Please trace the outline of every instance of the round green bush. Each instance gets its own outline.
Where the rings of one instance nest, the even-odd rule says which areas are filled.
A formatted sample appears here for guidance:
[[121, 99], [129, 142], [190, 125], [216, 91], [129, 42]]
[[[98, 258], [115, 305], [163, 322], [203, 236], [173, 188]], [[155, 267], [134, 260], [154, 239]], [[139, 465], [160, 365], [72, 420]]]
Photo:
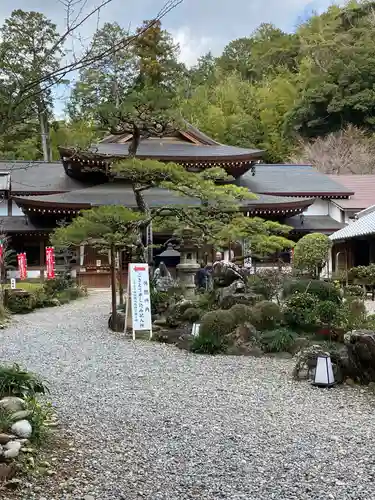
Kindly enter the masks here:
[[236, 326], [233, 316], [229, 310], [219, 310], [206, 313], [202, 318], [200, 326], [200, 334], [215, 334], [218, 338], [222, 338], [234, 330]]
[[317, 297], [307, 292], [299, 293], [301, 292], [296, 292], [286, 300], [284, 304], [284, 319], [287, 324], [293, 328], [302, 328], [311, 327], [315, 325], [317, 321], [316, 312], [316, 308], [318, 301]]
[[269, 301], [261, 301], [252, 308], [252, 315], [251, 322], [257, 329], [262, 330], [267, 330], [272, 329], [282, 322], [283, 316], [280, 306], [276, 303]]
[[232, 315], [234, 322], [235, 326], [238, 326], [248, 322], [251, 322], [253, 317], [252, 312], [252, 308], [248, 306], [245, 304], [236, 304], [229, 309], [229, 313]]
[[195, 323], [199, 320], [201, 316], [201, 312], [198, 308], [190, 307], [184, 311], [182, 315], [182, 320], [189, 323]]
[[329, 301], [339, 303], [341, 303], [340, 289], [334, 283], [321, 280], [307, 279], [301, 279], [295, 280], [286, 280], [283, 284], [283, 288], [282, 292], [283, 298], [287, 298], [291, 296], [295, 293], [307, 293], [316, 297], [322, 301]]

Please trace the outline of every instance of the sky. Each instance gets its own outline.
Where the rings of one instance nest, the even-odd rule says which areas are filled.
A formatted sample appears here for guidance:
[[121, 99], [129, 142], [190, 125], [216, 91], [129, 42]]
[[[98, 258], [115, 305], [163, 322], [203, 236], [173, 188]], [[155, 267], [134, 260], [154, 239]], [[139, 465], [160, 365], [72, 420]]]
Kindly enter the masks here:
[[[199, 56], [211, 51], [215, 55], [219, 55], [226, 44], [230, 41], [239, 37], [248, 36], [262, 23], [272, 23], [286, 31], [293, 31], [299, 22], [306, 19], [314, 11], [321, 12], [334, 2], [331, 0], [183, 0], [182, 4], [167, 15], [163, 22], [163, 26], [170, 31], [180, 46], [180, 59], [189, 66], [194, 64]], [[121, 25], [134, 28], [145, 19], [150, 19], [155, 16], [164, 4], [166, 0], [113, 0], [101, 11], [99, 23], [110, 22], [117, 22]], [[0, 24], [14, 9], [33, 10], [40, 11], [56, 23], [60, 30], [64, 29], [66, 16], [63, 4], [66, 0], [0, 0]], [[83, 40], [88, 40], [97, 27], [98, 18], [92, 18], [80, 29], [80, 35]], [[102, 0], [80, 0], [86, 3], [86, 12], [90, 11], [96, 6], [100, 4]], [[63, 92], [59, 99], [63, 101], [66, 96]], [[339, 4], [343, 0], [336, 0]]]

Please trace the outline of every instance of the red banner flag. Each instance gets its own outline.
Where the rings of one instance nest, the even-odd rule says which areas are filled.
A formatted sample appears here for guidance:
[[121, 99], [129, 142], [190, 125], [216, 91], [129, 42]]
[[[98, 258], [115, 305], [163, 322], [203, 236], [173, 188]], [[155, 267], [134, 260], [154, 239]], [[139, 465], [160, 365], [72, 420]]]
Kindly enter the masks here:
[[18, 262], [19, 278], [20, 280], [24, 280], [27, 279], [27, 268], [26, 253], [21, 253], [17, 255]]
[[52, 247], [46, 247], [46, 263], [47, 275], [47, 279], [54, 279], [55, 277], [55, 259], [54, 248]]
[[1, 239], [0, 241], [0, 262], [1, 264], [3, 260], [3, 256], [4, 250], [3, 242]]

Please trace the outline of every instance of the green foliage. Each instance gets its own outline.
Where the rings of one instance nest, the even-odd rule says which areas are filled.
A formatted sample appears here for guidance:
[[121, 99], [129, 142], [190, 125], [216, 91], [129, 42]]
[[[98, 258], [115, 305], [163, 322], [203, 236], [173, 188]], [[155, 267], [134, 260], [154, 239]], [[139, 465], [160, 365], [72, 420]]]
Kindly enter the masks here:
[[319, 278], [321, 272], [328, 259], [328, 255], [332, 245], [332, 243], [328, 236], [318, 233], [311, 233], [313, 234], [308, 234], [301, 238], [296, 245], [294, 250], [293, 267], [301, 272], [306, 273], [316, 278]]
[[348, 285], [344, 287], [344, 296], [347, 297], [355, 297], [364, 299], [365, 293], [363, 286], [359, 285]]
[[375, 264], [371, 264], [367, 266], [358, 266], [351, 269], [350, 269], [349, 273], [349, 277], [358, 281], [361, 283], [371, 285], [375, 285]]
[[233, 316], [229, 311], [218, 310], [206, 313], [201, 319], [199, 335], [195, 337], [191, 349], [192, 351], [197, 353], [214, 354], [224, 351], [226, 346], [226, 341], [225, 336], [232, 332], [235, 327], [235, 322]]
[[33, 430], [30, 440], [40, 446], [40, 445], [45, 443], [48, 432], [48, 428], [45, 423], [53, 417], [53, 412], [51, 403], [42, 403], [37, 400], [34, 395], [26, 399], [27, 410], [31, 411], [31, 415], [28, 418]]
[[139, 224], [143, 216], [123, 206], [101, 206], [99, 207], [82, 211], [80, 216], [76, 217], [69, 225], [57, 228], [51, 235], [51, 243], [57, 248], [67, 248], [85, 243], [101, 249], [109, 249], [113, 245], [117, 248], [121, 249], [128, 245], [135, 245], [139, 234]]
[[316, 324], [316, 308], [318, 300], [315, 296], [307, 292], [295, 292], [287, 298], [283, 305], [284, 317], [285, 322], [291, 327], [297, 329], [310, 328]]
[[330, 326], [337, 324], [340, 314], [340, 309], [337, 303], [333, 302], [329, 300], [319, 302], [316, 306], [316, 309], [315, 309], [317, 317], [322, 324]]
[[8, 433], [13, 423], [11, 416], [11, 414], [5, 409], [1, 407], [0, 408], [0, 433]]
[[262, 301], [252, 306], [252, 318], [251, 322], [258, 330], [262, 331], [272, 329], [281, 323], [283, 319], [283, 315], [279, 305], [276, 303], [269, 301]]
[[225, 345], [222, 339], [219, 338], [214, 332], [210, 332], [206, 331], [205, 333], [201, 333], [196, 337], [194, 337], [191, 347], [191, 351], [198, 354], [209, 354], [214, 355], [223, 352], [225, 349]]
[[302, 293], [307, 292], [322, 301], [331, 301], [337, 303], [337, 304], [341, 302], [340, 290], [334, 283], [321, 280], [305, 279], [298, 279], [285, 280], [283, 283], [282, 296], [286, 298], [292, 295], [296, 292]]
[[343, 328], [347, 331], [349, 331], [362, 328], [366, 328], [367, 320], [368, 322], [366, 307], [364, 301], [357, 298], [348, 298], [344, 303], [342, 307], [340, 312], [341, 316], [341, 324]]
[[289, 329], [287, 328], [281, 327], [275, 329], [264, 332], [261, 336], [261, 342], [263, 347], [266, 352], [285, 352], [289, 350], [293, 345], [297, 337], [297, 334]]
[[155, 285], [154, 280], [150, 280], [150, 297], [152, 314], [155, 315], [166, 311], [169, 305], [170, 301], [170, 297], [168, 292], [158, 290]]
[[285, 277], [282, 272], [277, 269], [266, 269], [248, 277], [247, 280], [248, 285], [253, 292], [257, 295], [262, 296], [266, 300], [270, 301], [274, 299], [277, 299], [279, 294], [282, 283], [285, 283]]
[[48, 280], [43, 284], [43, 289], [46, 294], [50, 296], [54, 296], [58, 293], [73, 287], [74, 285], [74, 281], [69, 274], [64, 273], [64, 274], [57, 276], [53, 279]]
[[45, 382], [38, 376], [30, 372], [21, 369], [21, 367], [17, 364], [10, 366], [0, 366], [0, 397], [13, 396], [24, 398], [25, 397], [33, 397], [37, 394], [46, 394], [49, 390]]
[[228, 313], [232, 316], [234, 321], [234, 325], [236, 326], [247, 323], [251, 323], [251, 322], [253, 318], [253, 309], [245, 304], [235, 304], [229, 309]]
[[182, 315], [182, 320], [192, 324], [198, 322], [201, 316], [201, 313], [199, 309], [197, 308], [187, 308]]
[[203, 334], [212, 332], [220, 338], [222, 338], [227, 334], [233, 331], [235, 324], [234, 319], [232, 315], [229, 311], [223, 310], [218, 310], [216, 311], [212, 311], [207, 313], [202, 317], [200, 329], [200, 333]]
[[34, 310], [36, 306], [37, 302], [36, 298], [33, 292], [24, 292], [16, 290], [11, 290], [7, 289], [5, 295], [5, 305], [8, 310], [13, 314], [23, 314], [28, 313]]
[[217, 309], [217, 300], [216, 291], [212, 290], [213, 291], [206, 291], [197, 295], [196, 300], [197, 306], [201, 311], [206, 312], [210, 311], [214, 309]]

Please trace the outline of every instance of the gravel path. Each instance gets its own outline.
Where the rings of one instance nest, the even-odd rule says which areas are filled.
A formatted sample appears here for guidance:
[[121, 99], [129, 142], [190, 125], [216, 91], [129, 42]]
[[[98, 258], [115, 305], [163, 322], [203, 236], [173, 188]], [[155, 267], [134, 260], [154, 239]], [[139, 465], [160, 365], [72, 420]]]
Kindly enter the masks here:
[[304, 383], [293, 383], [290, 376], [292, 362], [288, 360], [194, 356], [169, 347], [140, 341], [133, 343], [108, 332], [106, 326], [109, 307], [108, 295], [96, 293], [88, 298], [60, 308], [39, 311], [23, 317], [9, 329], [0, 333], [1, 359], [20, 362], [49, 379], [63, 424], [73, 431], [82, 455], [82, 466], [90, 484], [85, 484], [78, 477], [72, 478], [70, 492], [56, 489], [26, 495], [24, 499], [53, 500], [81, 499], [96, 500], [186, 500], [191, 499], [264, 500], [345, 499], [368, 500], [375, 498], [375, 462], [373, 443], [375, 433], [374, 396], [366, 390], [343, 388], [328, 390], [315, 389]]

